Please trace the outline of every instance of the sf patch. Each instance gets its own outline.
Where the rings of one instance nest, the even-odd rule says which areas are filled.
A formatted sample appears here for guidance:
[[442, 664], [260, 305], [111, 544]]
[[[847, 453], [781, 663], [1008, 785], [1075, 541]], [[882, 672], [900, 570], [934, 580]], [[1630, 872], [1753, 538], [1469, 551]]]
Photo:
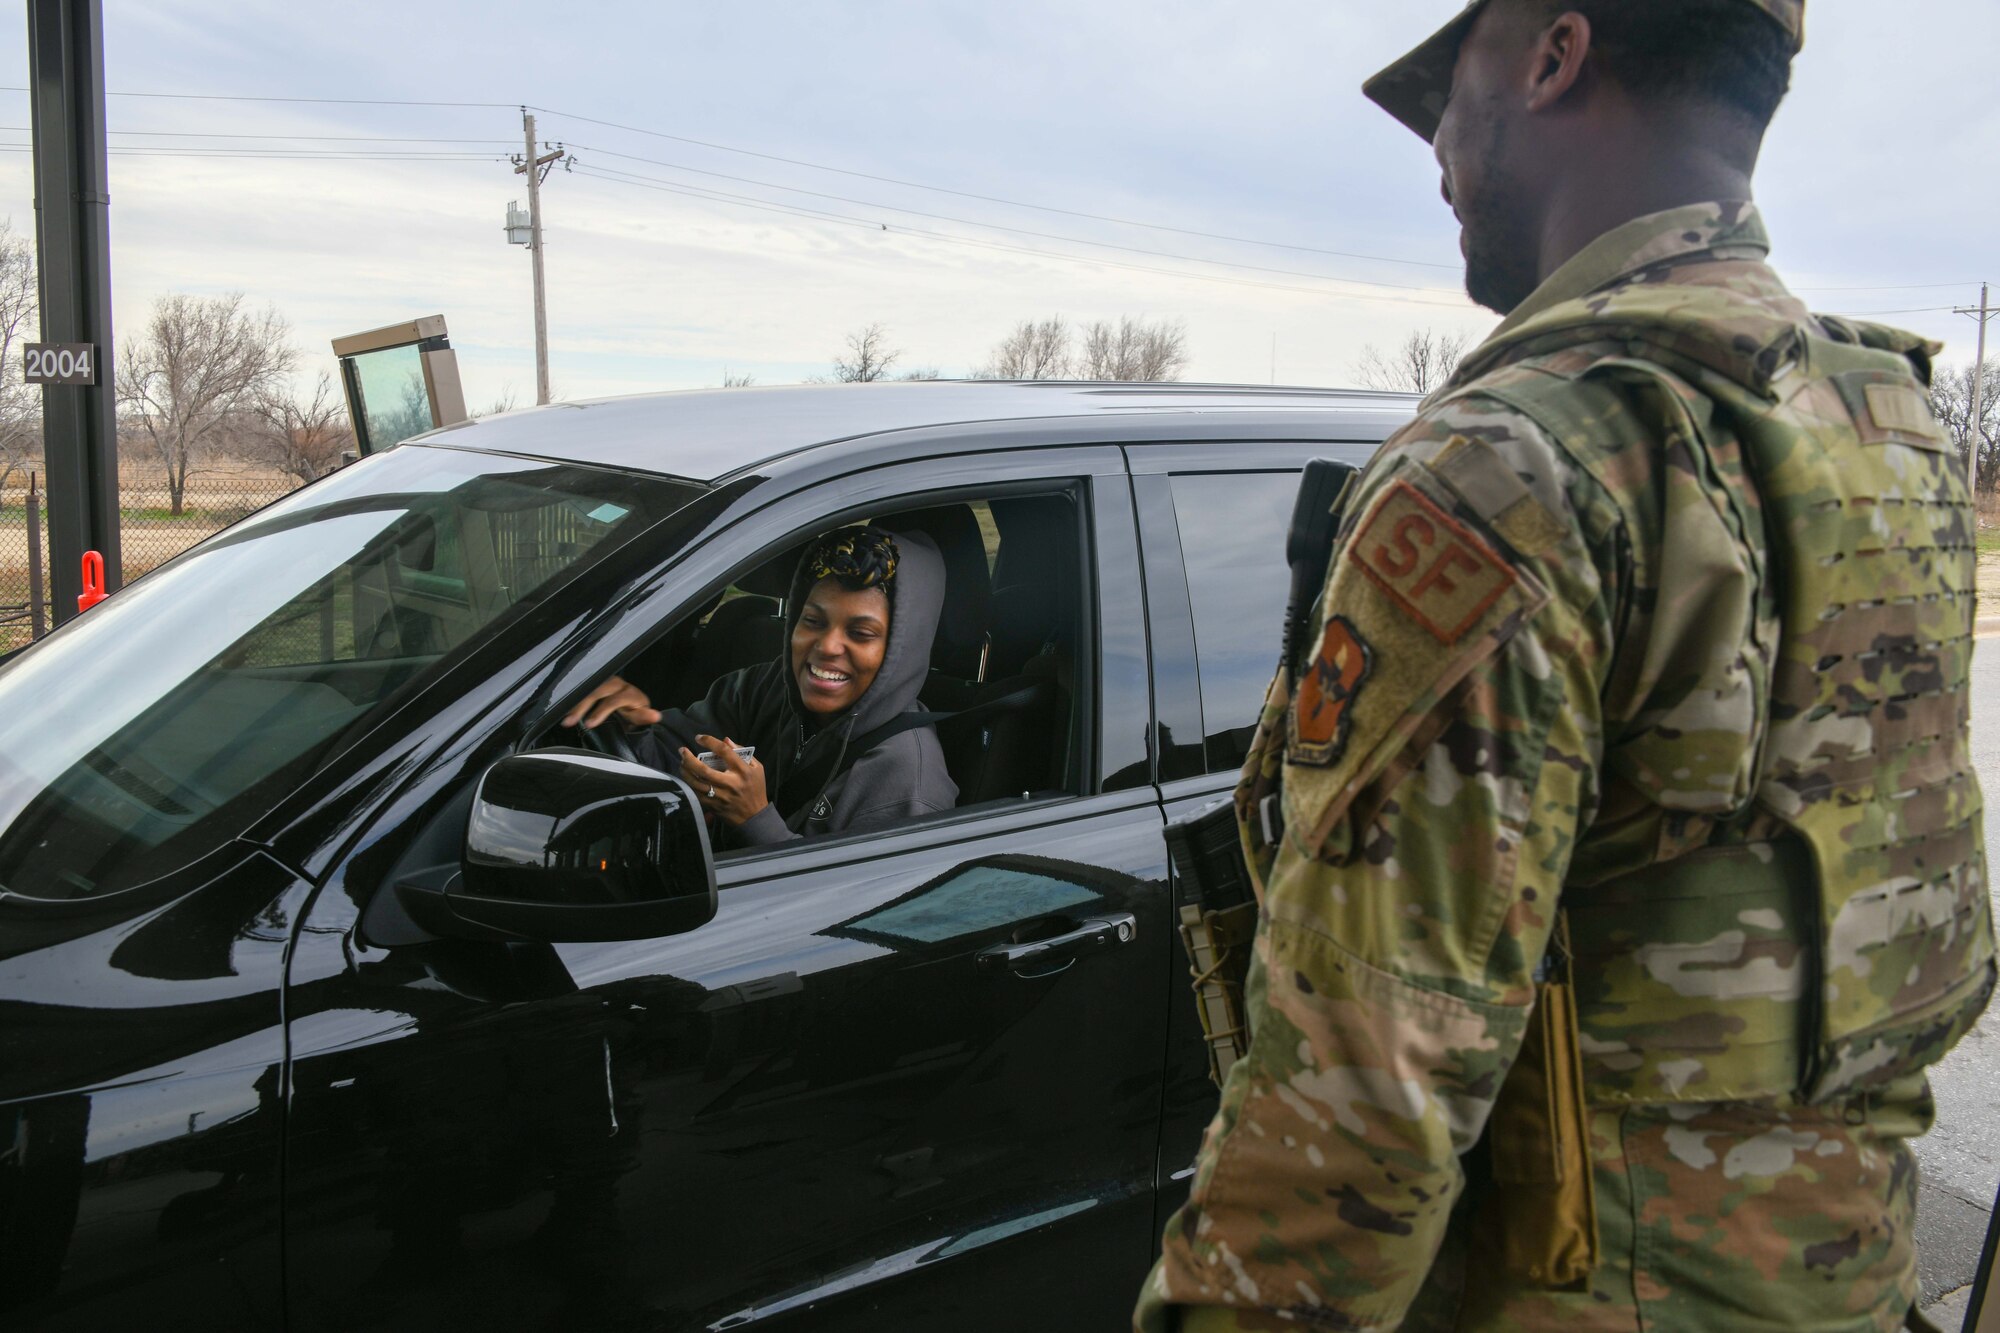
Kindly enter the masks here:
[[1323, 767], [1336, 763], [1345, 751], [1352, 726], [1352, 707], [1373, 668], [1373, 649], [1345, 616], [1335, 614], [1327, 620], [1317, 654], [1307, 666], [1298, 688], [1290, 717], [1287, 758], [1290, 764]]
[[1389, 490], [1352, 541], [1351, 552], [1365, 574], [1397, 604], [1443, 645], [1455, 645], [1516, 581], [1516, 574], [1494, 548], [1407, 481], [1397, 481]]

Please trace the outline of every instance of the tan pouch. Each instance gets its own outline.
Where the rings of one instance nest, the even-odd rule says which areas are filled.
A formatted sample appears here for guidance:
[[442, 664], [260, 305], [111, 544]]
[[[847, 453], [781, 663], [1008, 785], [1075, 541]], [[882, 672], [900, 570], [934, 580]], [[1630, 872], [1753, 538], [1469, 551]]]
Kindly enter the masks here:
[[1538, 984], [1536, 1004], [1519, 1055], [1504, 1084], [1488, 1124], [1493, 1184], [1483, 1212], [1483, 1224], [1509, 1274], [1549, 1289], [1581, 1287], [1600, 1260], [1587, 1108], [1584, 1099], [1574, 991], [1569, 978], [1567, 917], [1561, 917], [1551, 951], [1550, 979]]
[[1194, 906], [1183, 907], [1181, 934], [1190, 959], [1197, 1011], [1208, 1052], [1211, 1078], [1219, 1089], [1226, 1082], [1230, 1069], [1248, 1048], [1250, 1037], [1245, 1010], [1244, 993], [1258, 918], [1258, 905], [1253, 901], [1219, 911], [1203, 911]]

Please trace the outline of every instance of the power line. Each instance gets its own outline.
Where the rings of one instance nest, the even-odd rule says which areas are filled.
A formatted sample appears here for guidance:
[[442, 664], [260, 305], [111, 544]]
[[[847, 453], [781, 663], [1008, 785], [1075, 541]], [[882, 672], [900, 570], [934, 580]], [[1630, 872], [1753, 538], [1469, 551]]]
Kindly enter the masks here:
[[[891, 204], [800, 188], [621, 153], [582, 144], [573, 145], [578, 150], [761, 187], [871, 208], [877, 208], [938, 221], [995, 229], [1028, 237], [1106, 249], [1152, 257], [1207, 264], [1272, 275], [1331, 281], [1446, 296], [1455, 294], [1445, 289], [1342, 277], [1334, 275], [1256, 265], [1119, 244], [1063, 234], [1045, 232], [975, 219], [932, 213]], [[618, 173], [659, 184], [672, 184], [631, 172]]]
[[[361, 136], [294, 134], [257, 134], [169, 131], [109, 130], [111, 136], [174, 138], [358, 142], [513, 144], [512, 139], [478, 138], [454, 138], [423, 136]], [[33, 132], [30, 126], [0, 126], [0, 132]]]
[[[144, 99], [360, 106], [530, 110], [578, 122], [749, 157], [887, 184], [1054, 214], [1193, 237], [1365, 261], [1457, 270], [1461, 265], [1331, 249], [1202, 230], [1121, 217], [962, 190], [779, 155], [542, 106], [502, 102], [185, 93], [141, 91], [106, 92], [106, 96]], [[1793, 290], [1805, 292], [1926, 290], [1970, 286], [1966, 282], [1838, 287], [1801, 287]], [[637, 157], [632, 160], [810, 195], [860, 203], [840, 196], [755, 181]], [[974, 222], [967, 224], [1175, 258], [1168, 253], [1027, 231], [995, 223]], [[224, 137], [310, 139], [341, 139], [352, 142], [391, 141], [360, 136], [229, 136], [185, 134], [179, 137]], [[1201, 262], [1288, 275], [1294, 271], [1267, 269], [1215, 260], [1194, 259]], [[479, 139], [449, 140], [410, 139], [414, 142], [502, 143], [512, 141]], [[913, 215], [960, 221], [891, 205], [869, 204]], [[1942, 307], [1865, 313], [1927, 313]], [[28, 93], [25, 86], [0, 85], [0, 91]], [[1364, 281], [1303, 274], [1324, 280], [1360, 283]], [[112, 131], [116, 133], [169, 135], [173, 132]], [[609, 156], [629, 156], [598, 148]], [[1371, 283], [1376, 286], [1393, 287], [1397, 284]], [[1439, 289], [1403, 288], [1418, 291]]]
[[1461, 265], [1343, 251], [1205, 231], [1093, 213], [972, 192], [837, 167], [575, 114], [536, 105], [533, 110], [567, 119], [716, 150], [903, 187], [927, 190], [976, 200], [1126, 226], [1140, 227], [1183, 235], [1361, 260], [1457, 270]]
[[[250, 161], [317, 161], [350, 160], [368, 161], [483, 162], [506, 160], [501, 156], [489, 154], [453, 153], [380, 153], [301, 150], [297, 152], [214, 149], [189, 149], [185, 150], [111, 147], [107, 151], [110, 156], [150, 158], [187, 158]], [[0, 145], [0, 152], [31, 154], [33, 147], [25, 145]]]
[[[1345, 251], [1211, 232], [1046, 205], [846, 169], [543, 107], [522, 105], [524, 109], [618, 130], [908, 188], [921, 189], [970, 199], [1120, 225], [1136, 227], [1201, 238], [1366, 261], [1457, 270], [1461, 265]], [[398, 99], [332, 98], [142, 92], [107, 92], [107, 96], [164, 99], [261, 102], [312, 105], [415, 106], [459, 108], [509, 109], [522, 104]], [[25, 87], [0, 85], [0, 91], [27, 92]]]
[[[515, 110], [519, 103], [471, 102], [430, 100], [305, 97], [106, 91], [105, 96], [147, 99], [346, 105], [398, 106]], [[0, 91], [26, 93], [32, 91], [23, 86], [0, 85]]]
[[[523, 106], [527, 109], [589, 124], [745, 156], [899, 186], [1085, 219], [1202, 238], [1366, 261], [1457, 270], [1461, 265], [1345, 251], [1225, 234], [1094, 213], [944, 187], [772, 154], [539, 106]], [[160, 99], [264, 102], [316, 105], [412, 106], [491, 109], [513, 109], [520, 104], [508, 103], [352, 98], [324, 98], [148, 92], [111, 92], [108, 96]], [[27, 92], [25, 87], [0, 85], [0, 91]]]
[[1808, 292], [1888, 291], [1911, 290], [1927, 290], [1947, 288], [1966, 288], [1977, 284], [1973, 282], [1958, 282], [1954, 283], [1899, 284], [1871, 286], [1835, 287], [1794, 287], [1793, 291]]
[[1880, 315], [1891, 315], [1915, 313], [1927, 313], [1952, 310], [1956, 307], [1940, 307], [1904, 308], [1888, 310], [1881, 310], [1836, 312], [1858, 317], [1864, 317]]
[[650, 182], [627, 173], [615, 175], [581, 166], [576, 173], [612, 183], [715, 202], [854, 226], [877, 232], [892, 231], [966, 246], [1108, 268], [1316, 296], [1465, 309], [1464, 302], [1430, 301], [1402, 295], [1342, 292], [1125, 262], [977, 239], [924, 228], [899, 225], [894, 228], [878, 221], [799, 206], [755, 200], [703, 187]]

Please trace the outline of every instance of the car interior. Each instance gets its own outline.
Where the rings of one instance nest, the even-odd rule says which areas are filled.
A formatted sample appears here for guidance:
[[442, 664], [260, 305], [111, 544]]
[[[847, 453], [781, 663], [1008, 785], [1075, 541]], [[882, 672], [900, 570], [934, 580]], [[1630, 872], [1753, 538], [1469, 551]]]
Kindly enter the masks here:
[[[953, 502], [871, 515], [865, 520], [893, 531], [921, 531], [937, 543], [946, 569], [945, 597], [922, 703], [930, 711], [955, 715], [936, 724], [949, 769], [960, 790], [959, 808], [1079, 790], [1082, 761], [1076, 681], [1081, 619], [1080, 525], [1074, 495], [1056, 492]], [[672, 627], [622, 673], [663, 706], [696, 701], [723, 675], [772, 660], [788, 650], [786, 598], [804, 539], [742, 572], [696, 615]]]

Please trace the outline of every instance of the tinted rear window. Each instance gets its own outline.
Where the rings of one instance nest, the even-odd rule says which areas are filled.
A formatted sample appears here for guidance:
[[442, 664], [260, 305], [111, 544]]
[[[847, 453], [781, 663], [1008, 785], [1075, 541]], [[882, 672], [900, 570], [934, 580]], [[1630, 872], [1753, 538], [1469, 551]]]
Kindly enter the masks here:
[[1233, 771], [1243, 764], [1279, 654], [1289, 581], [1284, 554], [1285, 537], [1300, 479], [1297, 472], [1176, 475], [1172, 479], [1173, 496], [1192, 605], [1204, 723], [1204, 755], [1208, 772]]

